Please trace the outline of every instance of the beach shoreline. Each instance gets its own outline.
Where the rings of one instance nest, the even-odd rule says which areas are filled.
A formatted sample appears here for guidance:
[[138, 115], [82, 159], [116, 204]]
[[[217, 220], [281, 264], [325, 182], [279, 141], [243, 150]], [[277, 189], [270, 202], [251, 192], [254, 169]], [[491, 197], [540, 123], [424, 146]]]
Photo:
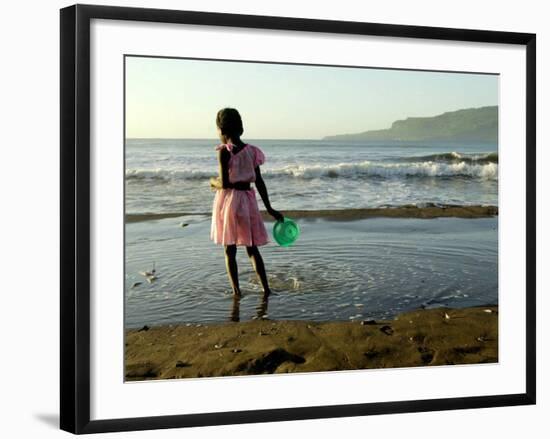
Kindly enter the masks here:
[[[482, 218], [498, 216], [498, 207], [493, 205], [435, 205], [419, 206], [411, 204], [395, 207], [361, 208], [347, 209], [301, 210], [280, 210], [283, 215], [295, 219], [323, 219], [331, 221], [349, 221], [380, 217], [397, 218], [416, 218], [429, 219], [443, 217], [470, 218]], [[210, 216], [211, 212], [173, 212], [169, 213], [125, 214], [125, 223], [131, 223], [189, 216]], [[266, 211], [261, 211], [264, 221], [273, 219]]]
[[488, 305], [464, 308], [447, 308], [419, 309], [402, 313], [391, 320], [335, 321], [324, 322], [301, 320], [257, 320], [229, 323], [162, 325], [125, 330], [125, 381], [132, 381], [287, 373], [466, 364], [493, 363], [498, 362], [498, 305]]

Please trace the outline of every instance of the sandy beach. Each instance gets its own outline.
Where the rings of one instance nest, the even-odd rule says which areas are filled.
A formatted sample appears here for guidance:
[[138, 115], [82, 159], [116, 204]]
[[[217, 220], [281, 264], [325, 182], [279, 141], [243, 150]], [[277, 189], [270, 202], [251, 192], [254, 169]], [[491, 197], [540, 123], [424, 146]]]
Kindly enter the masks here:
[[384, 321], [367, 320], [348, 322], [332, 322], [256, 320], [236, 323], [212, 324], [163, 325], [126, 330], [125, 379], [129, 381], [304, 372], [485, 363], [498, 362], [498, 307], [494, 306], [422, 309], [400, 314], [393, 319]]
[[[348, 221], [379, 217], [396, 218], [422, 218], [427, 219], [443, 217], [468, 218], [479, 218], [490, 217], [498, 215], [498, 207], [491, 205], [473, 205], [469, 206], [449, 205], [434, 205], [418, 206], [410, 204], [396, 207], [378, 208], [340, 209], [308, 210], [280, 210], [283, 215], [295, 219], [306, 219], [310, 218], [321, 219], [336, 221]], [[176, 218], [188, 215], [204, 215], [209, 216], [211, 212], [194, 213], [174, 212], [172, 213], [142, 214], [126, 214], [125, 219], [126, 223], [131, 223], [172, 218]], [[264, 220], [271, 220], [272, 218], [265, 211], [261, 211]]]

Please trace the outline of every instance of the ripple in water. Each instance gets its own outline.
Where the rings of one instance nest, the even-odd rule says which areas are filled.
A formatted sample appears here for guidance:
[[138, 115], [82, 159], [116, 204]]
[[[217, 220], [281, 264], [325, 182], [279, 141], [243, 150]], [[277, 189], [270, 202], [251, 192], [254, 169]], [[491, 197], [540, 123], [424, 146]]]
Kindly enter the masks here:
[[[322, 321], [390, 317], [400, 312], [424, 306], [467, 306], [498, 302], [497, 253], [497, 219], [467, 219], [443, 218], [430, 220], [381, 218], [349, 222], [300, 221], [302, 235], [294, 247], [282, 248], [272, 243], [261, 249], [273, 294], [267, 302], [262, 300], [261, 287], [243, 248], [239, 249], [237, 257], [243, 296], [238, 302], [233, 299], [225, 270], [223, 250], [209, 240], [210, 218], [188, 220], [180, 218], [131, 224], [127, 224], [126, 275], [126, 327], [161, 324], [195, 322], [212, 323], [259, 318], [315, 320]], [[138, 272], [150, 268], [154, 261], [158, 270], [158, 279], [149, 284]], [[180, 227], [182, 221], [190, 226]]]

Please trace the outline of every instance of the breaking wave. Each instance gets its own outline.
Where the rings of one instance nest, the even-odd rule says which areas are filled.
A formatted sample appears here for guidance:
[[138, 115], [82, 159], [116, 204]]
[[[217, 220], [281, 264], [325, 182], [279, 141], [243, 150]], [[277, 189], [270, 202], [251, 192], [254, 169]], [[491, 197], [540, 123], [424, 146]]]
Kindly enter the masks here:
[[400, 161], [413, 162], [424, 162], [433, 161], [438, 162], [459, 163], [463, 162], [473, 164], [487, 164], [491, 163], [498, 164], [498, 152], [485, 153], [479, 154], [468, 154], [455, 152], [440, 153], [417, 157], [404, 157], [400, 159]]
[[[498, 180], [498, 164], [493, 162], [456, 161], [458, 162], [429, 160], [425, 161], [402, 163], [389, 163], [366, 161], [354, 163], [295, 165], [289, 165], [279, 168], [261, 170], [262, 174], [269, 178], [287, 177], [301, 179], [334, 178], [362, 179], [375, 178], [411, 178], [415, 177], [448, 178], [458, 177], [488, 180]], [[169, 182], [175, 180], [204, 180], [217, 175], [214, 171], [163, 169], [127, 169], [125, 178], [130, 181], [135, 180], [141, 180], [163, 182]]]

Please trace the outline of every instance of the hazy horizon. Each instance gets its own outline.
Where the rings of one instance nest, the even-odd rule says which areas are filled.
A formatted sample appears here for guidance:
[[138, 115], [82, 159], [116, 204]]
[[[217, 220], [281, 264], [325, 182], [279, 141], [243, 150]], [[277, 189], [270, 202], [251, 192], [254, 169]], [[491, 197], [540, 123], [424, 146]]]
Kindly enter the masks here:
[[262, 140], [319, 140], [326, 136], [389, 128], [393, 122], [411, 117], [430, 117], [456, 110], [498, 105], [498, 75], [434, 72], [357, 67], [337, 67], [184, 59], [137, 57], [127, 56], [125, 86], [126, 139], [217, 139], [215, 121], [216, 112], [223, 107], [237, 108], [243, 117], [244, 131], [243, 138]]

